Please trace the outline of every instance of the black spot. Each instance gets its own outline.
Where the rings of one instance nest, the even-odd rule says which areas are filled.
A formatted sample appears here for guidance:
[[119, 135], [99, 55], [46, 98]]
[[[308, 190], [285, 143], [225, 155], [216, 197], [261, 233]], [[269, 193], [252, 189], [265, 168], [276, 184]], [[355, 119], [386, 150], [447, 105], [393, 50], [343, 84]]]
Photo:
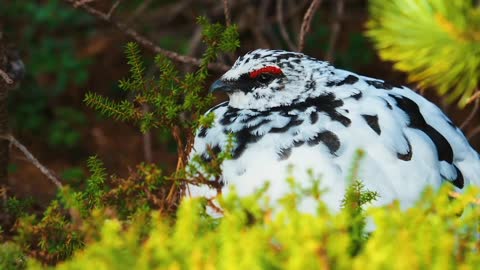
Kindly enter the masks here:
[[329, 114], [329, 117], [334, 121], [340, 122], [340, 123], [346, 127], [350, 125], [351, 124], [351, 120], [347, 117], [346, 117], [341, 114], [337, 112], [336, 112]]
[[346, 84], [351, 85], [355, 83], [359, 80], [359, 78], [353, 75], [348, 75], [348, 76], [343, 79], [344, 80], [338, 81], [331, 81], [327, 82], [326, 86], [330, 87], [335, 86], [340, 86]]
[[327, 87], [332, 87], [336, 85], [336, 82], [334, 81], [328, 81], [326, 84]]
[[281, 148], [279, 152], [280, 153], [277, 153], [279, 160], [284, 160], [289, 159], [287, 158], [291, 155], [292, 151], [292, 148]]
[[351, 96], [352, 97], [356, 100], [359, 100], [362, 96], [363, 95], [362, 92], [359, 92]]
[[318, 113], [316, 112], [311, 112], [310, 115], [310, 120], [311, 124], [315, 124], [318, 120]]
[[378, 120], [378, 116], [376, 115], [366, 115], [362, 114], [362, 116], [366, 122], [370, 127], [373, 130], [379, 135], [381, 134], [381, 130], [379, 126]]
[[397, 153], [397, 158], [401, 159], [402, 160], [407, 161], [411, 160], [412, 156], [412, 148], [410, 143], [408, 139], [409, 138], [404, 137], [404, 138], [406, 141], [408, 146], [407, 153], [403, 154], [399, 153]]
[[336, 84], [338, 86], [340, 86], [346, 84], [351, 85], [355, 83], [359, 80], [359, 78], [353, 75], [348, 75], [346, 78]]
[[207, 129], [208, 128], [206, 128], [202, 126], [203, 127], [200, 127], [199, 131], [197, 136], [201, 138], [202, 138], [206, 137]]
[[453, 151], [451, 146], [446, 138], [435, 129], [426, 122], [423, 116], [420, 111], [418, 106], [415, 102], [408, 98], [394, 95], [389, 95], [396, 100], [397, 106], [401, 109], [407, 114], [410, 119], [409, 127], [421, 130], [430, 138], [435, 145], [438, 155], [438, 159], [442, 161], [446, 161], [451, 164], [453, 161]]
[[459, 170], [457, 166], [453, 165], [457, 173], [457, 174], [456, 178], [452, 181], [452, 184], [458, 188], [461, 189], [464, 187], [464, 180], [463, 175], [460, 170]]
[[202, 153], [200, 157], [203, 162], [208, 163], [212, 161], [212, 157], [211, 157], [206, 153]]
[[317, 83], [313, 80], [309, 80], [306, 84], [306, 90], [310, 90], [315, 88], [316, 84]]
[[378, 88], [386, 90], [390, 90], [394, 88], [391, 84], [384, 82], [376, 80], [366, 80], [366, 82], [367, 84], [375, 87], [376, 88]]
[[277, 62], [284, 60], [287, 60], [291, 58], [298, 58], [299, 56], [298, 54], [292, 53], [284, 53], [276, 56]]
[[234, 108], [230, 106], [228, 106], [227, 110], [224, 114], [222, 118], [221, 120], [220, 118], [220, 123], [223, 125], [228, 125], [234, 122], [237, 118], [239, 109]]
[[387, 101], [385, 99], [386, 106], [388, 109], [393, 110], [393, 108], [391, 104]]
[[321, 142], [328, 148], [331, 154], [335, 154], [335, 153], [339, 148], [340, 147], [340, 143], [339, 139], [337, 135], [330, 131], [326, 130], [317, 134], [312, 138], [307, 141], [308, 146], [314, 146], [320, 143]]
[[232, 153], [233, 159], [237, 159], [242, 155], [246, 148], [248, 144], [257, 142], [264, 136], [262, 135], [251, 134], [251, 128], [245, 128], [235, 133], [236, 142], [236, 146]]
[[305, 101], [282, 106], [274, 107], [269, 110], [274, 111], [278, 111], [287, 115], [289, 111], [295, 110], [304, 111], [308, 108], [315, 107], [317, 112], [324, 112], [329, 116], [331, 120], [339, 122], [344, 126], [348, 126], [351, 124], [351, 120], [338, 112], [337, 108], [341, 107], [344, 104], [342, 100], [336, 98], [333, 93], [329, 93], [320, 96], [311, 98], [307, 98]]
[[214, 155], [218, 155], [221, 151], [221, 149], [219, 145], [215, 145], [215, 146], [211, 148], [211, 150]]
[[306, 141], [300, 140], [294, 140], [293, 145], [294, 147], [298, 147], [303, 145], [305, 142]]
[[451, 119], [446, 118], [445, 119], [449, 125], [455, 129], [458, 127], [450, 120]]
[[252, 55], [252, 59], [257, 59], [261, 57], [261, 54], [257, 53]]
[[296, 115], [291, 115], [291, 117], [286, 125], [282, 127], [277, 127], [271, 128], [270, 133], [283, 133], [287, 131], [292, 127], [297, 126], [303, 123], [303, 121], [302, 119], [298, 119], [298, 116]]

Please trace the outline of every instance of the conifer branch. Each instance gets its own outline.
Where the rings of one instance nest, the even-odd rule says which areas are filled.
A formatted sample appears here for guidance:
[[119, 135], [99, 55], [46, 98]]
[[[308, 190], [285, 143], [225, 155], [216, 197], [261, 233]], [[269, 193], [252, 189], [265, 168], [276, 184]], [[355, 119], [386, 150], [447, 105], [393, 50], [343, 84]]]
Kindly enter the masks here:
[[122, 121], [131, 120], [136, 120], [141, 116], [139, 112], [135, 109], [133, 104], [127, 101], [121, 101], [120, 103], [116, 103], [106, 98], [94, 93], [89, 92], [85, 95], [84, 102], [89, 106], [99, 111], [103, 114], [114, 118], [118, 120], [124, 120]]
[[[162, 54], [171, 59], [182, 63], [189, 64], [197, 66], [201, 66], [201, 62], [200, 59], [189, 56], [179, 54], [175, 52], [164, 49], [155, 44], [153, 41], [142, 35], [135, 30], [124, 23], [113, 20], [109, 15], [98, 10], [92, 7], [85, 4], [81, 3], [76, 0], [63, 0], [76, 8], [80, 8], [86, 12], [101, 20], [114, 26], [121, 31], [126, 35], [132, 38], [137, 42], [146, 48], [158, 54]], [[230, 67], [222, 63], [210, 63], [207, 67], [211, 69], [220, 72], [225, 72]]]

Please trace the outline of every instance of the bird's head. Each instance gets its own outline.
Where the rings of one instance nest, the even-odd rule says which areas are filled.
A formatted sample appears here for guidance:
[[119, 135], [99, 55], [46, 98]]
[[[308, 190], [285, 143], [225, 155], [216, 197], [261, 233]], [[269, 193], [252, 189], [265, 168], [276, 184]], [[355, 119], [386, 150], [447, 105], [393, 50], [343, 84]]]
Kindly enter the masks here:
[[210, 89], [211, 92], [226, 92], [230, 97], [229, 106], [240, 109], [265, 110], [275, 107], [286, 106], [294, 103], [303, 101], [310, 97], [321, 94], [319, 90], [324, 83], [332, 73], [332, 67], [326, 63], [300, 53], [277, 50], [272, 50], [260, 49], [247, 53], [246, 55], [239, 57], [231, 69], [224, 74], [221, 78], [213, 83]]

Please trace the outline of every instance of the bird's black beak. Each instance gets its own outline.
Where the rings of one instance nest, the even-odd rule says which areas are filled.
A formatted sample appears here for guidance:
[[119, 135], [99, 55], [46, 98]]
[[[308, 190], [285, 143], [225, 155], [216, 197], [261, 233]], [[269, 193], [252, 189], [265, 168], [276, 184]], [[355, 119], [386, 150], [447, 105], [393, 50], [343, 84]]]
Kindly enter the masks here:
[[231, 92], [233, 89], [231, 85], [231, 84], [220, 79], [218, 79], [212, 84], [209, 90], [211, 93], [216, 92]]

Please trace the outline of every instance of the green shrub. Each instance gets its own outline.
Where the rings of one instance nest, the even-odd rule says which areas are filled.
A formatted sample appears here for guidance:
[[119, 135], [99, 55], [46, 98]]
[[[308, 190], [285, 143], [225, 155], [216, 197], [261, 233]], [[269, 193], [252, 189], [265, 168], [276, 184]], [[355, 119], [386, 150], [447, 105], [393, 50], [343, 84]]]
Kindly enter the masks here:
[[[221, 200], [226, 216], [217, 220], [206, 217], [201, 199], [187, 199], [182, 202], [174, 221], [155, 211], [150, 212], [147, 224], [144, 217], [127, 222], [117, 219], [107, 219], [103, 222], [99, 239], [87, 244], [85, 249], [76, 253], [72, 259], [58, 265], [56, 269], [261, 269], [476, 269], [480, 264], [478, 233], [479, 209], [468, 206], [478, 193], [471, 189], [466, 195], [452, 201], [448, 196], [450, 189], [444, 188], [438, 194], [429, 189], [415, 207], [404, 211], [395, 203], [384, 207], [367, 210], [366, 218], [373, 219], [376, 229], [369, 236], [364, 238], [356, 251], [351, 253], [352, 247], [358, 245], [357, 234], [351, 229], [352, 219], [349, 206], [338, 213], [331, 213], [321, 202], [315, 214], [300, 213], [296, 209], [296, 203], [304, 194], [296, 192], [286, 195], [279, 206], [271, 207], [263, 192], [244, 198], [231, 194]], [[40, 264], [30, 261], [30, 269], [43, 269]], [[465, 208], [467, 209], [461, 218], [457, 215]]]

